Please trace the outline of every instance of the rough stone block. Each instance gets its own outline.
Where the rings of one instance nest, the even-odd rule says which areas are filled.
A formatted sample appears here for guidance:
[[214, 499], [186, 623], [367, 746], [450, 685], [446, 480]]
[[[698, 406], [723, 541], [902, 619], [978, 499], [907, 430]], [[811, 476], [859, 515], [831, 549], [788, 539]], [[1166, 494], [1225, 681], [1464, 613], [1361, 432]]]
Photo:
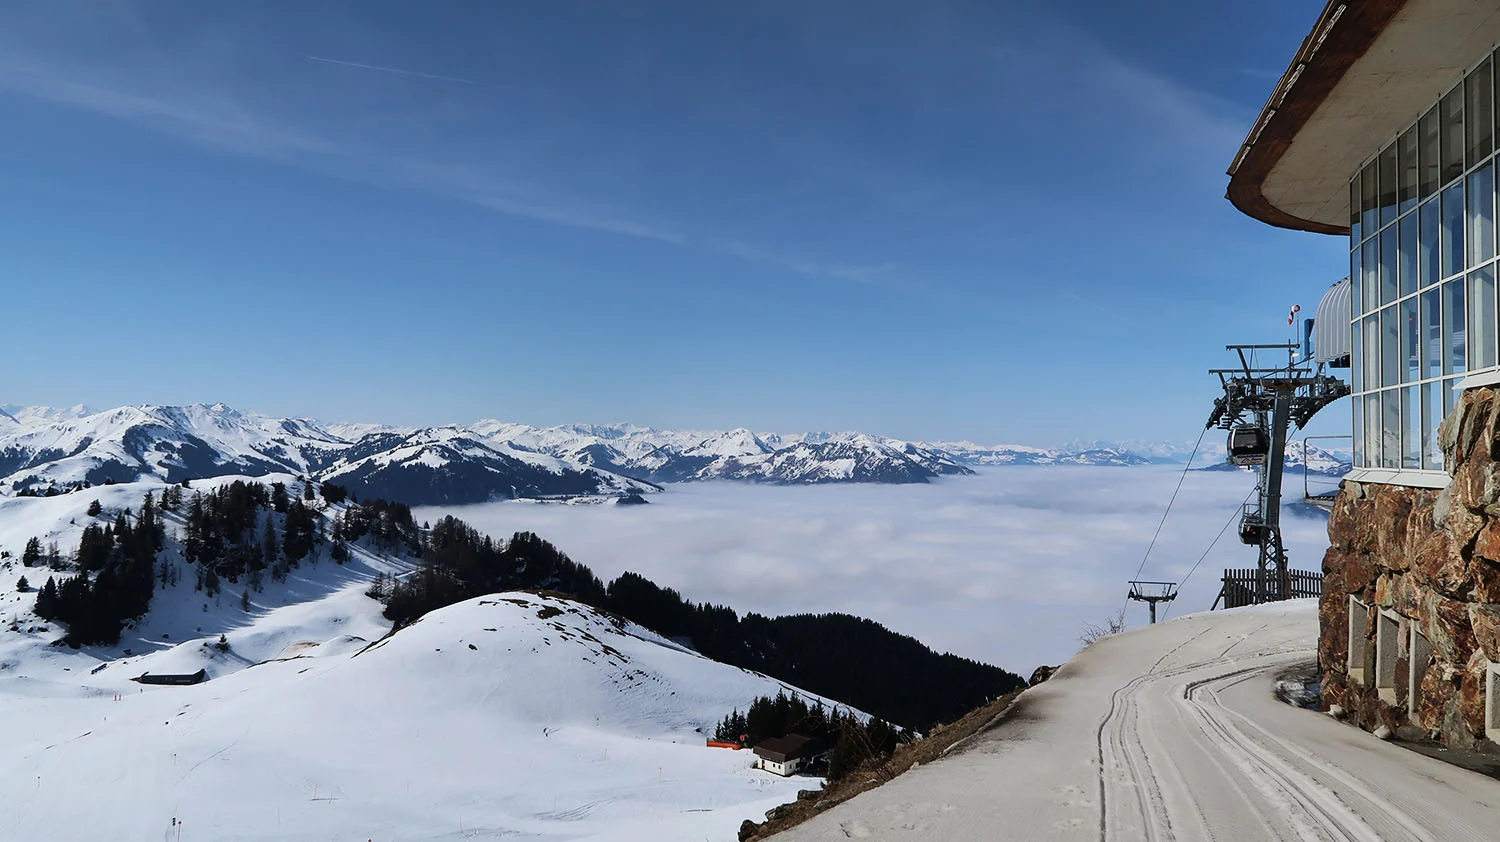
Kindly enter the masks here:
[[1468, 576], [1471, 587], [1468, 601], [1483, 603], [1500, 603], [1500, 564], [1475, 556], [1469, 561]]
[[1412, 576], [1396, 576], [1391, 586], [1391, 604], [1393, 608], [1404, 616], [1414, 618], [1418, 616], [1421, 608], [1420, 592]]
[[1486, 522], [1483, 516], [1467, 509], [1456, 508], [1449, 516], [1446, 530], [1452, 543], [1460, 552], [1472, 550], [1473, 543], [1484, 526]]
[[1407, 528], [1411, 513], [1413, 496], [1412, 489], [1397, 487], [1389, 487], [1376, 496], [1372, 523], [1377, 553], [1383, 565], [1388, 560], [1404, 557], [1407, 536]]
[[1456, 682], [1445, 679], [1445, 671], [1441, 665], [1435, 663], [1426, 670], [1420, 682], [1420, 701], [1414, 712], [1418, 724], [1428, 731], [1440, 728], [1446, 716], [1446, 711], [1456, 698], [1457, 689]]
[[1491, 662], [1500, 662], [1500, 604], [1476, 604], [1468, 605], [1471, 629], [1480, 652]]
[[1452, 544], [1444, 540], [1433, 540], [1422, 543], [1422, 551], [1412, 562], [1410, 573], [1419, 589], [1430, 589], [1442, 595], [1454, 598], [1461, 596], [1469, 583], [1467, 564], [1461, 554], [1455, 552]]
[[1477, 534], [1473, 550], [1474, 554], [1500, 563], [1500, 520], [1488, 520]]
[[1484, 690], [1487, 673], [1487, 661], [1483, 652], [1477, 650], [1471, 655], [1462, 672], [1459, 696], [1459, 706], [1463, 721], [1473, 736], [1482, 738], [1485, 734], [1485, 695]]
[[1432, 591], [1422, 592], [1421, 607], [1418, 618], [1421, 622], [1421, 628], [1441, 660], [1457, 665], [1465, 664], [1476, 646], [1469, 618], [1468, 606], [1462, 602], [1446, 598]]

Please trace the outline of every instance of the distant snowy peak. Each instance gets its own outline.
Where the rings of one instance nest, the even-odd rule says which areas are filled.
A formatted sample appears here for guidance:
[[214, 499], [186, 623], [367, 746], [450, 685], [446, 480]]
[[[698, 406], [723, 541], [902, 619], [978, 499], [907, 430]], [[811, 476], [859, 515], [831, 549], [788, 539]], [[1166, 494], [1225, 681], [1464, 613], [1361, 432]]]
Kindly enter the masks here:
[[32, 419], [16, 428], [0, 429], [0, 475], [11, 488], [43, 489], [48, 486], [84, 483], [127, 482], [149, 476], [169, 481], [239, 473], [256, 475], [279, 471], [307, 474], [349, 443], [306, 422], [242, 414], [221, 404], [172, 407], [132, 406], [74, 417], [67, 412], [10, 413], [15, 417]]
[[639, 493], [652, 488], [649, 483], [642, 483], [606, 470], [578, 464], [483, 438], [462, 427], [427, 428], [408, 435], [374, 434], [351, 447], [345, 456], [321, 472], [318, 478], [346, 486], [360, 494], [398, 500], [414, 505], [461, 504], [503, 499]]
[[1081, 453], [1110, 451], [1132, 454], [1148, 462], [1159, 463], [1186, 463], [1194, 450], [1194, 442], [1190, 440], [1181, 442], [1131, 440], [1074, 440], [1057, 449], [1061, 453]]
[[357, 441], [369, 435], [380, 433], [407, 434], [417, 431], [418, 427], [407, 427], [373, 423], [351, 423], [345, 422], [329, 424], [321, 424], [314, 421], [309, 423], [318, 425], [327, 433], [343, 440], [352, 442]]
[[1287, 445], [1284, 463], [1288, 468], [1300, 473], [1305, 465], [1308, 473], [1328, 477], [1342, 477], [1352, 469], [1352, 460], [1349, 455], [1317, 447], [1300, 440], [1290, 440]]
[[772, 452], [718, 460], [698, 472], [694, 479], [749, 480], [782, 484], [871, 483], [920, 483], [945, 474], [970, 474], [974, 472], [950, 459], [913, 446], [895, 447], [867, 436], [851, 439], [811, 443], [803, 442]]
[[73, 420], [94, 414], [95, 411], [81, 404], [65, 408], [42, 406], [28, 406], [9, 404], [0, 405], [0, 413], [11, 418], [20, 426], [31, 427], [61, 421]]
[[687, 449], [683, 454], [689, 456], [704, 456], [712, 458], [735, 458], [767, 454], [775, 450], [748, 429], [740, 428], [710, 437]]
[[[1306, 473], [1311, 475], [1332, 478], [1341, 478], [1352, 470], [1352, 461], [1348, 455], [1308, 444], [1301, 440], [1289, 440], [1283, 462], [1287, 473], [1298, 474]], [[1226, 453], [1221, 447], [1212, 452], [1214, 457], [1206, 459], [1201, 455], [1195, 464], [1201, 470], [1255, 470], [1251, 468], [1240, 468], [1227, 462]]]
[[1081, 448], [1074, 446], [1055, 449], [1045, 449], [1020, 445], [1006, 445], [984, 446], [966, 442], [938, 442], [933, 447], [946, 452], [965, 464], [988, 466], [1019, 465], [1075, 465], [1126, 466], [1148, 464], [1154, 460], [1127, 450], [1107, 447]]

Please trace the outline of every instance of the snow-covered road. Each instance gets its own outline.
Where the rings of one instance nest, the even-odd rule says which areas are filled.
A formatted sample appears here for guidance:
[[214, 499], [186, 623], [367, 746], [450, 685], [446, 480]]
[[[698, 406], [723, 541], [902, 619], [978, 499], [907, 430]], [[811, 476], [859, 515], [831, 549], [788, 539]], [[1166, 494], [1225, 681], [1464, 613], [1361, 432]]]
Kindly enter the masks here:
[[1495, 839], [1500, 822], [1500, 782], [1403, 749], [1316, 713], [1288, 706], [1272, 697], [1273, 675], [1315, 659], [1316, 603], [1312, 600], [1183, 618], [1099, 642], [1069, 662], [1053, 679], [1025, 693], [1005, 721], [945, 758], [853, 799], [776, 838], [783, 841], [855, 838], [974, 840], [1217, 840], [1221, 842], [1272, 840], [1389, 840], [1437, 842]]

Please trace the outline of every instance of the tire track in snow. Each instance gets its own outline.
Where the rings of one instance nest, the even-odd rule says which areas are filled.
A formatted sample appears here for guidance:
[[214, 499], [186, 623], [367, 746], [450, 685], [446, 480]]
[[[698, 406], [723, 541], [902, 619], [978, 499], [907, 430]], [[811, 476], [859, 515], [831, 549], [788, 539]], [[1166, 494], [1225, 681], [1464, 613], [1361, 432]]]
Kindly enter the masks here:
[[[1109, 838], [1110, 810], [1116, 809], [1120, 799], [1126, 795], [1133, 797], [1143, 817], [1143, 825], [1151, 821], [1148, 817], [1152, 815], [1151, 802], [1159, 798], [1159, 789], [1154, 796], [1148, 795], [1138, 786], [1129, 788], [1129, 793], [1110, 793], [1109, 770], [1125, 763], [1131, 780], [1139, 781], [1143, 779], [1134, 754], [1126, 750], [1124, 744], [1125, 738], [1120, 729], [1121, 713], [1141, 684], [1155, 676], [1161, 664], [1174, 654], [1195, 641], [1205, 633], [1207, 629], [1197, 632], [1162, 654], [1146, 673], [1112, 693], [1110, 712], [1100, 724], [1097, 732], [1099, 781], [1098, 785], [1100, 813], [1099, 828], [1101, 841]], [[1148, 842], [1169, 837], [1159, 836], [1161, 829], [1153, 826], [1146, 832], [1158, 834], [1146, 836]]]
[[[1438, 842], [1420, 824], [1343, 769], [1315, 758], [1223, 705], [1217, 692], [1252, 679], [1265, 678], [1295, 658], [1306, 658], [1302, 650], [1269, 650], [1224, 660], [1244, 639], [1201, 660], [1161, 670], [1160, 664], [1192, 642], [1191, 638], [1159, 659], [1149, 671], [1114, 691], [1110, 713], [1099, 727], [1100, 839], [1141, 839], [1147, 842], [1287, 838], [1310, 842], [1377, 842], [1386, 839]], [[1223, 799], [1230, 795], [1259, 828], [1224, 821]], [[1189, 779], [1183, 761], [1199, 760], [1198, 769], [1216, 771], [1215, 780]]]
[[1345, 823], [1369, 830], [1370, 836], [1350, 837], [1378, 839], [1391, 838], [1378, 832], [1373, 824], [1389, 824], [1399, 838], [1421, 842], [1439, 842], [1436, 838], [1406, 813], [1389, 805], [1389, 799], [1341, 767], [1278, 737], [1249, 718], [1223, 705], [1218, 693], [1252, 678], [1268, 677], [1289, 662], [1247, 671], [1238, 676], [1227, 676], [1190, 685], [1184, 695], [1186, 701], [1217, 721], [1238, 740], [1241, 747], [1277, 767], [1283, 781], [1322, 799], [1322, 806], [1333, 813], [1345, 816]]

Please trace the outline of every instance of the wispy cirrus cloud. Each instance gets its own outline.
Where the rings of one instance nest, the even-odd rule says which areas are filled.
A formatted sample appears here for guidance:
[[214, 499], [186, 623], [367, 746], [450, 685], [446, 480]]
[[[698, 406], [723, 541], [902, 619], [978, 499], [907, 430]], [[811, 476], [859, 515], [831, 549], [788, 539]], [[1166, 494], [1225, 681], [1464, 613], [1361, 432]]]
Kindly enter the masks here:
[[[100, 73], [83, 64], [61, 65], [19, 52], [0, 65], [0, 90], [53, 102], [116, 118], [177, 138], [231, 154], [262, 158], [334, 178], [441, 195], [512, 217], [564, 227], [707, 250], [810, 276], [869, 284], [891, 268], [847, 266], [782, 255], [771, 249], [705, 235], [690, 235], [671, 226], [633, 219], [629, 209], [608, 210], [600, 202], [567, 197], [532, 178], [522, 185], [507, 178], [503, 168], [490, 163], [443, 160], [402, 154], [340, 135], [315, 121], [296, 119], [236, 97], [234, 89], [191, 83], [196, 74], [185, 73], [165, 81], [160, 75], [116, 67]], [[505, 86], [438, 74], [310, 56], [309, 61], [374, 72], [497, 89]], [[392, 122], [406, 119], [393, 113]]]
[[307, 56], [305, 60], [324, 64], [427, 80], [449, 82], [486, 88], [503, 89], [509, 87], [472, 79], [385, 66], [317, 56]]
[[[776, 89], [745, 88], [729, 124], [694, 118], [666, 129], [645, 124], [638, 139], [588, 130], [600, 108], [577, 90], [548, 90], [545, 78], [515, 88], [444, 70], [443, 61], [410, 62], [387, 33], [364, 34], [356, 51], [279, 54], [273, 39], [243, 37], [237, 28], [218, 20], [179, 42], [164, 43], [128, 0], [114, 0], [92, 15], [49, 6], [18, 21], [0, 13], [0, 89], [102, 114], [226, 153], [261, 158], [328, 177], [443, 196], [515, 218], [725, 255], [808, 277], [872, 286], [915, 287], [912, 277], [932, 277], [897, 247], [912, 231], [984, 240], [1031, 223], [1009, 215], [1028, 202], [1066, 200], [1058, 195], [1020, 196], [1008, 168], [1035, 169], [1003, 146], [951, 168], [881, 140], [890, 131], [912, 140], [972, 128], [948, 119], [975, 120], [976, 144], [1026, 131], [1051, 131], [1077, 139], [1095, 167], [1133, 147], [1165, 159], [1187, 149], [1215, 159], [1235, 144], [1239, 128], [1220, 102], [1111, 54], [1089, 36], [1041, 16], [994, 46], [986, 34], [957, 27], [925, 51], [911, 53], [913, 80], [877, 105], [887, 123], [871, 126], [856, 109], [783, 110]], [[738, 148], [693, 171], [672, 156], [695, 152], [694, 132], [726, 130], [727, 124], [759, 137], [743, 161]], [[889, 62], [881, 43], [857, 27], [849, 41], [822, 48], [858, 62]], [[671, 113], [641, 112], [640, 122], [675, 120], [674, 112], [717, 109], [712, 85], [701, 88], [684, 88], [699, 99], [677, 103]], [[1080, 118], [1097, 112], [1116, 129], [1107, 138]], [[628, 96], [646, 97], [654, 81], [645, 78]], [[991, 121], [984, 105], [1015, 116]], [[836, 236], [867, 225], [872, 236]], [[80, 27], [95, 37], [74, 37]]]
[[743, 242], [718, 240], [709, 244], [714, 249], [747, 260], [771, 264], [806, 275], [844, 280], [860, 284], [891, 285], [895, 282], [893, 274], [899, 267], [892, 262], [869, 266], [843, 265], [831, 264], [765, 250]]

